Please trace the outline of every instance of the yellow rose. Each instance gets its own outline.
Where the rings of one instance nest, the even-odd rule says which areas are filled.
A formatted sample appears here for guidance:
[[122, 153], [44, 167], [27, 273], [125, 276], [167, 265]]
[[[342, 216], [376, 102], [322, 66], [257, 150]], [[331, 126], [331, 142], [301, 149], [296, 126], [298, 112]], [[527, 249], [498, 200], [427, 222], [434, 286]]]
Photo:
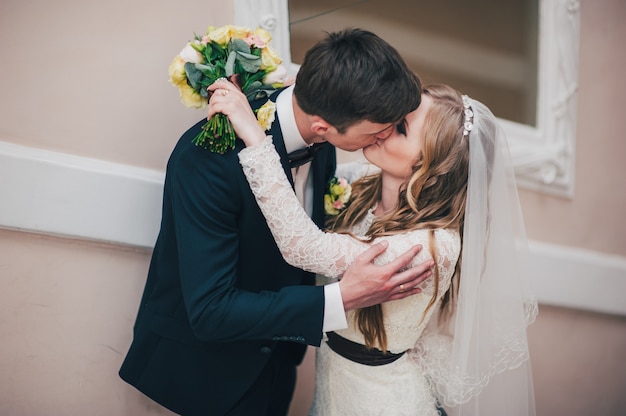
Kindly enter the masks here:
[[350, 200], [351, 194], [351, 186], [348, 187], [348, 188], [344, 190], [344, 192], [339, 198], [341, 202], [345, 205]]
[[332, 198], [329, 194], [325, 194], [327, 195], [324, 195], [324, 205], [325, 213], [328, 215], [335, 215], [339, 214], [339, 210], [338, 210], [333, 206], [333, 202]]
[[257, 110], [257, 119], [260, 126], [266, 131], [270, 129], [273, 122], [274, 122], [275, 118], [276, 107], [275, 103], [270, 100], [269, 99], [266, 103]]
[[250, 28], [230, 25], [230, 35], [231, 39], [235, 38], [239, 39], [243, 39], [251, 35], [252, 34], [252, 30]]
[[344, 191], [344, 188], [340, 185], [338, 184], [334, 184], [329, 186], [330, 195], [331, 195], [335, 197], [340, 197]]
[[263, 70], [272, 71], [282, 63], [281, 59], [275, 50], [269, 46], [263, 48], [261, 57], [262, 59], [262, 63], [260, 69]]
[[176, 56], [169, 67], [168, 72], [170, 76], [170, 81], [174, 86], [186, 85], [187, 83], [186, 73], [184, 68], [185, 62], [180, 56]]
[[[252, 32], [249, 28], [230, 25], [226, 25], [207, 32], [207, 35], [211, 41], [218, 43], [221, 46], [225, 47], [232, 38], [240, 38], [242, 39], [248, 36]], [[214, 27], [209, 27], [210, 30]]]
[[230, 30], [228, 25], [224, 26], [215, 29], [207, 33], [207, 37], [208, 35], [210, 41], [217, 43], [222, 46], [226, 46], [230, 39]]
[[208, 102], [206, 98], [204, 98], [189, 86], [185, 83], [184, 85], [177, 85], [180, 91], [180, 96], [181, 100], [186, 107], [191, 108], [205, 108]]

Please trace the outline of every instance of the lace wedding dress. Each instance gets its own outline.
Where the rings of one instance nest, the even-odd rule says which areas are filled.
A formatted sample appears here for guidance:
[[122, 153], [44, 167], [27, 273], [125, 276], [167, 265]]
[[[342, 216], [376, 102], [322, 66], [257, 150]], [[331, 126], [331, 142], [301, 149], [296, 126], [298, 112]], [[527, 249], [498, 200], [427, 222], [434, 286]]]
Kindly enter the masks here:
[[[262, 144], [244, 149], [239, 154], [240, 161], [255, 196], [285, 260], [294, 266], [335, 279], [341, 276], [356, 257], [368, 248], [368, 244], [348, 235], [323, 233], [310, 219], [300, 205], [286, 177], [270, 138], [267, 138]], [[332, 351], [323, 341], [316, 358], [316, 390], [311, 414], [329, 416], [372, 415], [438, 415], [435, 398], [428, 381], [408, 354], [389, 364], [374, 366], [362, 365], [346, 359]], [[413, 348], [426, 326], [432, 314], [438, 307], [439, 301], [424, 315], [428, 303], [434, 291], [434, 280], [430, 278], [421, 285], [422, 293], [383, 304], [384, 323], [390, 353], [401, 353]], [[458, 232], [444, 229], [435, 231], [437, 262], [440, 278], [439, 299], [449, 287], [460, 251], [460, 238]], [[398, 235], [381, 237], [389, 242], [389, 249], [375, 261], [379, 264], [387, 263], [418, 243], [425, 247], [414, 260], [412, 266], [429, 259], [429, 230], [417, 230]], [[364, 345], [364, 338], [355, 324], [354, 311], [347, 312], [348, 328], [336, 332], [344, 338]], [[351, 231], [357, 236], [363, 236], [375, 218], [371, 208], [365, 219]]]

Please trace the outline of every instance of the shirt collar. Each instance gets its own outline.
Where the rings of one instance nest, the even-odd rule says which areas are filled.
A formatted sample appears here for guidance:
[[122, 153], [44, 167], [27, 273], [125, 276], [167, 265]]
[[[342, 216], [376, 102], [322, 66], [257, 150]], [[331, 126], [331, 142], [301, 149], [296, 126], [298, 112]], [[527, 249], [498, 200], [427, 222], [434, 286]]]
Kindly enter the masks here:
[[287, 153], [303, 148], [308, 146], [299, 132], [296, 122], [293, 107], [293, 92], [294, 86], [292, 85], [283, 90], [278, 96], [276, 102], [276, 109], [286, 149]]

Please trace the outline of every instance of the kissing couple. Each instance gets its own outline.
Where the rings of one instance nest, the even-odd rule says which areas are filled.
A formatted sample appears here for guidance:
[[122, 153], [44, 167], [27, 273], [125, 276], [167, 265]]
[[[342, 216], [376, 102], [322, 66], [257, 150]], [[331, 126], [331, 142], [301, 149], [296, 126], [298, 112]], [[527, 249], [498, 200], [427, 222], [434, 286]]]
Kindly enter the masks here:
[[[181, 415], [287, 415], [294, 388], [296, 371], [307, 345], [317, 346], [315, 395], [311, 415], [437, 415], [442, 414], [535, 415], [526, 328], [536, 315], [537, 305], [527, 290], [527, 276], [518, 255], [525, 234], [503, 128], [486, 106], [444, 85], [422, 85], [394, 48], [373, 33], [356, 28], [329, 34], [308, 51], [294, 84], [271, 95], [277, 114], [268, 131], [259, 126], [254, 111], [267, 101], [249, 103], [236, 86], [226, 81], [214, 82], [207, 116], [221, 112], [230, 118], [239, 139], [234, 150], [218, 155], [191, 143], [205, 121], [201, 121], [182, 135], [169, 160], [165, 182], [162, 222], [134, 329], [134, 338], [119, 375], [155, 401]], [[354, 178], [350, 200], [337, 216], [325, 218], [323, 194], [340, 167]], [[370, 165], [336, 166], [335, 147], [350, 151], [361, 149]], [[292, 167], [289, 154], [304, 149], [313, 159]], [[329, 277], [328, 285], [314, 286], [314, 273]]]

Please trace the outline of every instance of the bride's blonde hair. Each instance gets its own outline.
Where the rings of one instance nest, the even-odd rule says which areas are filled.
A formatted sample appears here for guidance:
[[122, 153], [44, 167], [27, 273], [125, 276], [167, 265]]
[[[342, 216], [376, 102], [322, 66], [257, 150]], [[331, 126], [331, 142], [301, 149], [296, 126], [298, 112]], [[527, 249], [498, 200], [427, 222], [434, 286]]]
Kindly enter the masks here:
[[[399, 234], [418, 229], [429, 229], [430, 253], [437, 265], [437, 252], [434, 240], [434, 230], [446, 228], [456, 230], [462, 235], [466, 202], [469, 160], [468, 136], [463, 135], [464, 108], [460, 93], [450, 87], [440, 84], [432, 84], [424, 87], [423, 93], [432, 98], [432, 105], [425, 119], [424, 130], [425, 134], [421, 157], [413, 167], [413, 172], [400, 191], [396, 209], [376, 220], [366, 234], [370, 241], [378, 237]], [[378, 174], [361, 178], [352, 184], [353, 197], [346, 208], [338, 215], [329, 220], [327, 227], [336, 232], [345, 232], [364, 219], [369, 208], [381, 198], [382, 176]], [[359, 329], [364, 335], [367, 347], [377, 346], [383, 351], [387, 351], [387, 339], [383, 324], [383, 316], [381, 304], [356, 311], [356, 318]], [[452, 309], [452, 298], [458, 290], [459, 263], [457, 263], [452, 285], [443, 297], [441, 306], [442, 316], [448, 316]], [[438, 267], [434, 267], [434, 292], [425, 311], [423, 317], [437, 300], [439, 289], [439, 276]]]

